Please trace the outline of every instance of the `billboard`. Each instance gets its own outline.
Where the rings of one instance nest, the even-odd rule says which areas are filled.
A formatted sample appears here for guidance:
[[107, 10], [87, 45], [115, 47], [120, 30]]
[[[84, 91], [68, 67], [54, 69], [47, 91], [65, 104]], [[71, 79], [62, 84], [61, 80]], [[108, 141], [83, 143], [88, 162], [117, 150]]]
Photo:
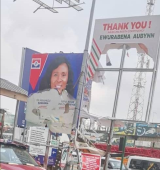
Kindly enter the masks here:
[[107, 52], [111, 49], [122, 49], [124, 44], [126, 44], [127, 51], [128, 50], [132, 48], [136, 48], [138, 53], [145, 53], [151, 57], [152, 57], [154, 61], [155, 61], [157, 53], [159, 37], [160, 35], [160, 25], [156, 24], [160, 22], [160, 17], [159, 15], [153, 15], [155, 16], [150, 16], [130, 17], [124, 18], [102, 19], [98, 19], [95, 21], [95, 25], [93, 39], [91, 49], [91, 56], [88, 68], [89, 68], [89, 71], [87, 76], [87, 80], [94, 75], [95, 71], [98, 66], [97, 62], [99, 61], [102, 54], [106, 54], [106, 65], [111, 65]]
[[[50, 148], [49, 151], [48, 164], [49, 165], [55, 165], [56, 161], [57, 153], [57, 149]], [[35, 160], [39, 161], [41, 165], [44, 164], [44, 157], [46, 156], [41, 155], [37, 155], [36, 157], [35, 155]]]
[[78, 84], [79, 77], [80, 77], [83, 55], [82, 53], [78, 54], [70, 53], [58, 53], [54, 54], [34, 54], [32, 57], [30, 76], [29, 85], [29, 92], [28, 90], [29, 95], [27, 103], [26, 118], [26, 126], [45, 126], [49, 127], [50, 131], [56, 133], [63, 133], [70, 134], [71, 130], [77, 94]]
[[145, 124], [137, 123], [136, 126], [136, 136], [154, 137], [158, 136], [157, 133], [157, 124]]
[[[126, 142], [126, 146], [130, 147], [134, 147], [134, 140], [127, 140]], [[119, 145], [120, 141], [120, 138], [113, 138], [112, 141], [112, 145]]]
[[89, 169], [96, 170], [100, 170], [101, 168], [101, 156], [99, 155], [86, 153], [82, 153], [81, 155], [82, 163], [82, 170], [91, 170]]
[[[34, 54], [39, 53], [39, 52], [32, 50], [28, 48], [23, 48], [22, 51], [23, 49], [22, 57], [21, 66], [19, 82], [19, 86], [26, 90], [27, 92], [29, 88], [29, 83], [30, 71], [32, 56]], [[25, 107], [26, 103], [21, 101], [17, 103], [17, 126], [21, 127], [25, 127]]]
[[126, 122], [124, 126], [116, 126], [115, 124], [114, 129], [114, 134], [125, 135], [137, 136], [141, 137], [139, 136], [144, 137], [156, 137], [158, 136], [157, 129], [157, 124], [153, 124], [137, 123], [133, 123], [129, 122], [131, 123]]
[[91, 98], [91, 92], [92, 84], [92, 80], [89, 80], [86, 84], [84, 88], [83, 102], [83, 108], [87, 110], [88, 111], [89, 111]]
[[125, 121], [124, 126], [116, 126], [116, 123], [114, 127], [114, 128], [113, 132], [114, 130], [114, 134], [125, 135], [135, 135], [136, 128], [136, 124], [134, 123], [130, 123], [126, 122]]
[[114, 48], [118, 49], [116, 47], [121, 44], [121, 45], [125, 43], [128, 44], [130, 48], [137, 48], [137, 50], [144, 53], [144, 52], [154, 58], [156, 55], [160, 33], [160, 25], [156, 24], [160, 22], [160, 16], [156, 15], [158, 16], [150, 16], [130, 17], [124, 18], [104, 19], [97, 19], [95, 23], [94, 35], [94, 39], [98, 45], [98, 48], [99, 46], [101, 52], [105, 52], [110, 49]]
[[33, 155], [45, 155], [45, 153], [46, 147], [44, 146], [39, 146], [35, 145], [35, 144], [46, 145], [47, 143], [48, 132], [49, 132], [48, 128], [42, 127], [31, 127], [29, 130], [28, 141], [26, 141], [30, 143], [29, 148], [29, 153]]

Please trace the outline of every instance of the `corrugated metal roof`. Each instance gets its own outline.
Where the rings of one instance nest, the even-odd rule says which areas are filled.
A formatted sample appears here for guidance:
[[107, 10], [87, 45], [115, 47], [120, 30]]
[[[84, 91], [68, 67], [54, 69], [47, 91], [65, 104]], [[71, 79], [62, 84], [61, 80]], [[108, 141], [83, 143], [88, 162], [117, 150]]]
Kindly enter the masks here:
[[19, 93], [23, 95], [28, 96], [28, 92], [20, 87], [4, 79], [0, 78], [0, 87], [1, 89], [5, 89], [13, 92]]

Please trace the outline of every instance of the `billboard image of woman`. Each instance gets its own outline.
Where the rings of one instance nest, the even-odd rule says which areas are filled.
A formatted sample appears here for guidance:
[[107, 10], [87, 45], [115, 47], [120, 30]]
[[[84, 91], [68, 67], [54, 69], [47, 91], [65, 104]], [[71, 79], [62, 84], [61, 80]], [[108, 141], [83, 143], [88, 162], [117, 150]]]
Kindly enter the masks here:
[[71, 68], [70, 64], [66, 58], [61, 56], [56, 58], [50, 63], [49, 67], [48, 67], [44, 77], [43, 78], [40, 83], [39, 90], [53, 89], [57, 89], [60, 95], [64, 89], [65, 90], [69, 93], [69, 94], [73, 96], [74, 89], [73, 88], [73, 72]]
[[26, 121], [26, 126], [48, 126], [52, 132], [69, 134], [71, 131], [74, 112], [77, 94], [77, 85], [76, 83], [80, 75], [82, 59], [82, 54], [53, 54], [49, 55], [45, 54], [36, 54], [38, 55], [33, 55], [31, 68], [30, 79], [30, 83], [29, 96], [27, 104]]

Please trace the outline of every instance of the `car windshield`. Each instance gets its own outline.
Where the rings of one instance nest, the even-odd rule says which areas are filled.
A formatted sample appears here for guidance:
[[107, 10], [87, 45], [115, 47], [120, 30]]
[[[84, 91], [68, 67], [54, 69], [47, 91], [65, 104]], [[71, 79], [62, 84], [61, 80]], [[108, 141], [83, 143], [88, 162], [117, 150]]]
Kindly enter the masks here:
[[3, 163], [13, 163], [27, 165], [31, 164], [35, 166], [40, 166], [37, 163], [30, 155], [26, 150], [15, 145], [1, 144], [0, 145], [0, 162]]
[[[120, 169], [121, 163], [120, 161], [115, 161], [117, 160], [113, 161], [115, 160], [111, 160], [109, 161], [113, 169]], [[124, 164], [122, 168], [123, 170], [127, 169], [124, 167]]]
[[139, 170], [143, 169], [144, 170], [160, 170], [160, 162], [157, 162], [149, 160], [144, 160], [136, 159], [132, 159], [130, 162], [129, 168]]

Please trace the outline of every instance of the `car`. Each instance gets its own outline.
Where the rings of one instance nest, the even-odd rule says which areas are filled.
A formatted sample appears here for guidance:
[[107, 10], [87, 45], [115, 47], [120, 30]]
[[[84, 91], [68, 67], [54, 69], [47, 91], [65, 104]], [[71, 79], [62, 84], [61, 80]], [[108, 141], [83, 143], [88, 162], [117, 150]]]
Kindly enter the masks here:
[[[109, 159], [108, 166], [108, 170], [111, 170], [109, 169], [114, 170], [120, 170], [121, 162], [121, 161], [116, 159], [110, 158]], [[101, 157], [101, 170], [103, 170], [104, 165], [105, 161], [105, 157]], [[127, 170], [125, 166], [123, 164], [122, 169], [123, 170]]]
[[25, 146], [21, 145], [11, 142], [7, 142], [4, 140], [0, 140], [0, 166], [1, 170], [45, 170], [39, 163], [35, 161], [33, 157], [28, 153]]
[[140, 169], [149, 170], [160, 170], [160, 159], [156, 158], [147, 157], [137, 156], [129, 156], [129, 158], [127, 164], [127, 169], [130, 170], [142, 170]]

